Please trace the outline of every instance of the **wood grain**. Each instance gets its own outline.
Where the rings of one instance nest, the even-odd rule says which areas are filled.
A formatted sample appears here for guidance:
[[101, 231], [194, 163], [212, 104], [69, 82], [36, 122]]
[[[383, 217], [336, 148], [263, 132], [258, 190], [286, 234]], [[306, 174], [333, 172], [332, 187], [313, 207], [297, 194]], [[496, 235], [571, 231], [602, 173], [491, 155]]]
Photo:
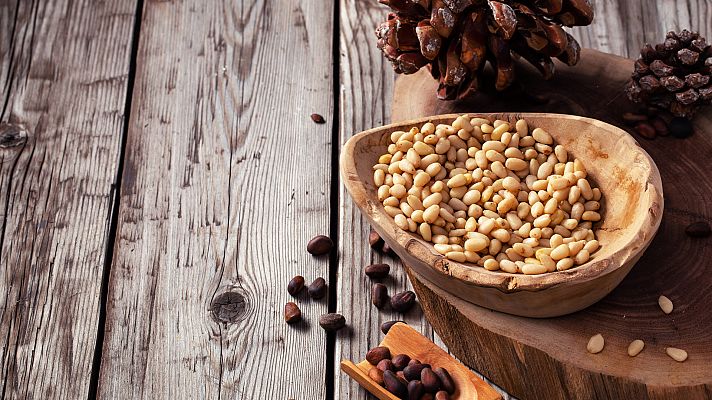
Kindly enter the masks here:
[[100, 397], [155, 398], [253, 398], [276, 399], [325, 397], [326, 337], [316, 321], [327, 309], [327, 300], [313, 301], [298, 297], [305, 321], [292, 327], [283, 322], [283, 304], [293, 299], [286, 293], [287, 282], [298, 273], [311, 280], [319, 276], [328, 277], [328, 258], [314, 258], [305, 251], [310, 237], [329, 232], [331, 125], [316, 125], [309, 117], [314, 111], [332, 119], [331, 5], [308, 2], [290, 5], [275, 1], [221, 2], [193, 1], [144, 3], [132, 113], [129, 128], [115, 254], [110, 278], [106, 332], [99, 388]]
[[0, 398], [84, 398], [88, 395], [99, 320], [101, 289], [110, 224], [124, 121], [131, 41], [136, 1], [103, 2], [58, 0], [54, 1], [0, 1], [0, 113], [0, 283]]
[[596, 14], [593, 23], [586, 27], [576, 27], [572, 29], [573, 34], [583, 47], [592, 48], [605, 52], [632, 58], [638, 57], [640, 49], [644, 43], [662, 43], [668, 31], [687, 29], [696, 30], [709, 39], [712, 35], [712, 3], [707, 0], [688, 0], [680, 1], [658, 0], [592, 0]]
[[[707, 367], [712, 361], [710, 310], [712, 298], [698, 295], [711, 291], [707, 272], [712, 249], [709, 238], [697, 239], [686, 236], [684, 231], [688, 224], [697, 220], [712, 221], [712, 208], [706, 199], [712, 196], [712, 181], [702, 178], [712, 166], [712, 107], [702, 109], [693, 121], [696, 133], [684, 141], [669, 136], [647, 141], [637, 136], [640, 145], [657, 164], [662, 179], [665, 203], [660, 230], [643, 256], [619, 286], [601, 301], [580, 312], [556, 318], [542, 319], [521, 318], [491, 311], [463, 301], [429, 284], [414, 269], [410, 275], [428, 318], [452, 351], [468, 365], [479, 370], [513, 394], [522, 397], [562, 399], [675, 398], [712, 398], [712, 375]], [[547, 92], [547, 102], [528, 102], [524, 96], [479, 96], [460, 102], [412, 102], [409, 107], [394, 107], [394, 118], [406, 119], [421, 115], [478, 110], [483, 112], [507, 108], [524, 112], [568, 112], [599, 119], [620, 127], [626, 127], [621, 115], [637, 108], [621, 93], [633, 64], [633, 60], [587, 51], [584, 58], [587, 62], [572, 68], [560, 68], [553, 80], [546, 82], [530, 79], [537, 73], [531, 68], [522, 69], [526, 90], [533, 93]], [[415, 75], [397, 80], [395, 93], [406, 88], [419, 93], [434, 93], [435, 85], [430, 79], [427, 84], [415, 83], [420, 77]], [[588, 338], [600, 332], [606, 340], [606, 348], [598, 356], [584, 352]], [[675, 362], [665, 354], [665, 347], [679, 347], [689, 352], [690, 358], [683, 363]], [[625, 350], [633, 339], [644, 339], [647, 348], [635, 358], [629, 357]], [[670, 298], [676, 307], [672, 314], [664, 315], [656, 302], [661, 293]], [[521, 379], [535, 374], [539, 379]]]
[[[343, 374], [339, 374], [338, 362], [342, 359], [362, 359], [368, 350], [378, 344], [383, 336], [380, 330], [381, 323], [392, 320], [403, 320], [430, 339], [440, 344], [417, 306], [405, 315], [389, 310], [380, 312], [371, 304], [370, 293], [371, 283], [362, 272], [366, 265], [383, 262], [391, 265], [391, 276], [385, 283], [391, 295], [404, 290], [413, 290], [398, 260], [371, 250], [367, 243], [369, 226], [340, 183], [339, 188], [339, 248], [337, 309], [346, 316], [351, 328], [339, 333], [336, 340], [335, 374], [335, 399], [361, 399], [374, 398]], [[387, 123], [390, 119], [390, 106], [395, 76], [390, 65], [375, 46], [374, 29], [386, 15], [386, 9], [374, 0], [341, 0], [339, 5], [340, 23], [340, 84], [339, 144], [343, 145], [352, 135], [362, 130]]]

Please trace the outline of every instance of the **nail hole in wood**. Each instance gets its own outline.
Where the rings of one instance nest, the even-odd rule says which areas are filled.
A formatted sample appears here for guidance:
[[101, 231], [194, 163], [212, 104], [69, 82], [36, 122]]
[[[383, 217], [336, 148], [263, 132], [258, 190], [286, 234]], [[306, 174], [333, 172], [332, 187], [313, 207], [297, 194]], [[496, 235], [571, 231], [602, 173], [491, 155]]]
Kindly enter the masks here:
[[23, 146], [26, 143], [28, 136], [27, 130], [22, 126], [17, 124], [7, 123], [0, 123], [0, 149], [3, 149]]
[[233, 289], [217, 295], [212, 300], [210, 309], [213, 317], [216, 321], [224, 323], [235, 323], [239, 321], [244, 317], [246, 309], [247, 301], [246, 297], [241, 293]]

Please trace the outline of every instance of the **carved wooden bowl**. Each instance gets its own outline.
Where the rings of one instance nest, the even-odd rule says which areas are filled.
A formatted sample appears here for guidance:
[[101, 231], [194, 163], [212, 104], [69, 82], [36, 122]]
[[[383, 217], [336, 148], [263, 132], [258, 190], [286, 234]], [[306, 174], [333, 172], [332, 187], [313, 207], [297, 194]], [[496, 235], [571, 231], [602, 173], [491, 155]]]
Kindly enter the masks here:
[[660, 224], [663, 210], [663, 196], [661, 180], [657, 167], [649, 156], [628, 133], [614, 126], [594, 119], [560, 114], [527, 113], [469, 114], [514, 122], [520, 118], [526, 119], [530, 128], [540, 127], [550, 133], [558, 144], [563, 145], [573, 157], [581, 159], [588, 172], [589, 179], [602, 190], [602, 221], [594, 226], [597, 238], [602, 246], [587, 263], [569, 270], [538, 275], [511, 274], [500, 271], [488, 271], [474, 264], [460, 263], [446, 259], [435, 251], [431, 243], [424, 241], [417, 235], [401, 230], [386, 212], [377, 197], [377, 189], [373, 183], [373, 166], [381, 154], [385, 153], [392, 132], [418, 126], [430, 121], [434, 123], [452, 123], [458, 114], [442, 115], [405, 121], [364, 131], [352, 137], [342, 148], [341, 171], [343, 181], [354, 202], [376, 230], [408, 266], [429, 282], [462, 299], [481, 306], [516, 315], [534, 317], [549, 317], [563, 315], [580, 310], [598, 301], [616, 287], [636, 263], [652, 240]]

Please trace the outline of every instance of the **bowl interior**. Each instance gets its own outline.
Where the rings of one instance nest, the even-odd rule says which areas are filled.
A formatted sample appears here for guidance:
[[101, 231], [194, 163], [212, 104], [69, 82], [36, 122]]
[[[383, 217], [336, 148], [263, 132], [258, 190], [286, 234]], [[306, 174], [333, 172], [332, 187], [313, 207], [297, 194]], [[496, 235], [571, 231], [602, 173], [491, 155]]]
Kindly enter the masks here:
[[[468, 114], [474, 116], [513, 121], [523, 117], [529, 124], [530, 130], [538, 126], [550, 133], [558, 144], [564, 145], [569, 154], [569, 159], [578, 158], [583, 162], [591, 181], [602, 190], [602, 221], [593, 226], [601, 246], [588, 263], [566, 271], [531, 276], [486, 270], [476, 265], [448, 261], [448, 274], [476, 285], [507, 287], [517, 290], [539, 290], [572, 279], [592, 279], [615, 269], [644, 250], [652, 239], [660, 223], [663, 204], [661, 183], [659, 173], [652, 160], [625, 131], [597, 120], [569, 115], [526, 113], [500, 113], [496, 114]], [[373, 167], [379, 156], [387, 151], [391, 132], [419, 126], [429, 121], [436, 123], [451, 123], [457, 115], [451, 114], [407, 121], [365, 131], [351, 138], [345, 147], [342, 157], [342, 171], [347, 189], [377, 230], [392, 244], [395, 250], [406, 248], [414, 239], [429, 249], [429, 255], [419, 257], [435, 269], [438, 261], [443, 259], [431, 246], [417, 235], [399, 229], [377, 198], [377, 189], [373, 182]]]

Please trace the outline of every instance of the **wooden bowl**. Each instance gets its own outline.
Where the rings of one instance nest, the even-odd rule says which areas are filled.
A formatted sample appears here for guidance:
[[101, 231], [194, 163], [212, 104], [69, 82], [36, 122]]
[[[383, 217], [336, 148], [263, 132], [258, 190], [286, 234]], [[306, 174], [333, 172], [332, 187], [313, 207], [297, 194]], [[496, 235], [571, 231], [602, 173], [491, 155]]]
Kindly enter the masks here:
[[488, 271], [476, 265], [447, 260], [435, 251], [431, 243], [426, 242], [417, 235], [399, 229], [377, 198], [377, 189], [373, 183], [373, 166], [380, 155], [386, 152], [391, 132], [419, 126], [429, 121], [435, 123], [451, 123], [458, 114], [449, 114], [410, 120], [368, 130], [354, 136], [343, 146], [341, 158], [341, 171], [343, 182], [354, 201], [374, 228], [401, 258], [403, 262], [426, 280], [457, 297], [481, 306], [516, 315], [532, 317], [549, 317], [567, 314], [583, 309], [601, 299], [618, 285], [642, 255], [656, 233], [662, 217], [663, 201], [661, 178], [653, 161], [630, 135], [615, 126], [589, 118], [559, 114], [525, 113], [468, 114], [513, 122], [522, 117], [527, 120], [531, 129], [541, 127], [552, 135], [557, 143], [563, 145], [571, 155], [582, 160], [590, 178], [602, 191], [602, 221], [595, 226], [597, 238], [602, 246], [587, 263], [569, 270], [539, 275], [510, 274], [499, 271]]

